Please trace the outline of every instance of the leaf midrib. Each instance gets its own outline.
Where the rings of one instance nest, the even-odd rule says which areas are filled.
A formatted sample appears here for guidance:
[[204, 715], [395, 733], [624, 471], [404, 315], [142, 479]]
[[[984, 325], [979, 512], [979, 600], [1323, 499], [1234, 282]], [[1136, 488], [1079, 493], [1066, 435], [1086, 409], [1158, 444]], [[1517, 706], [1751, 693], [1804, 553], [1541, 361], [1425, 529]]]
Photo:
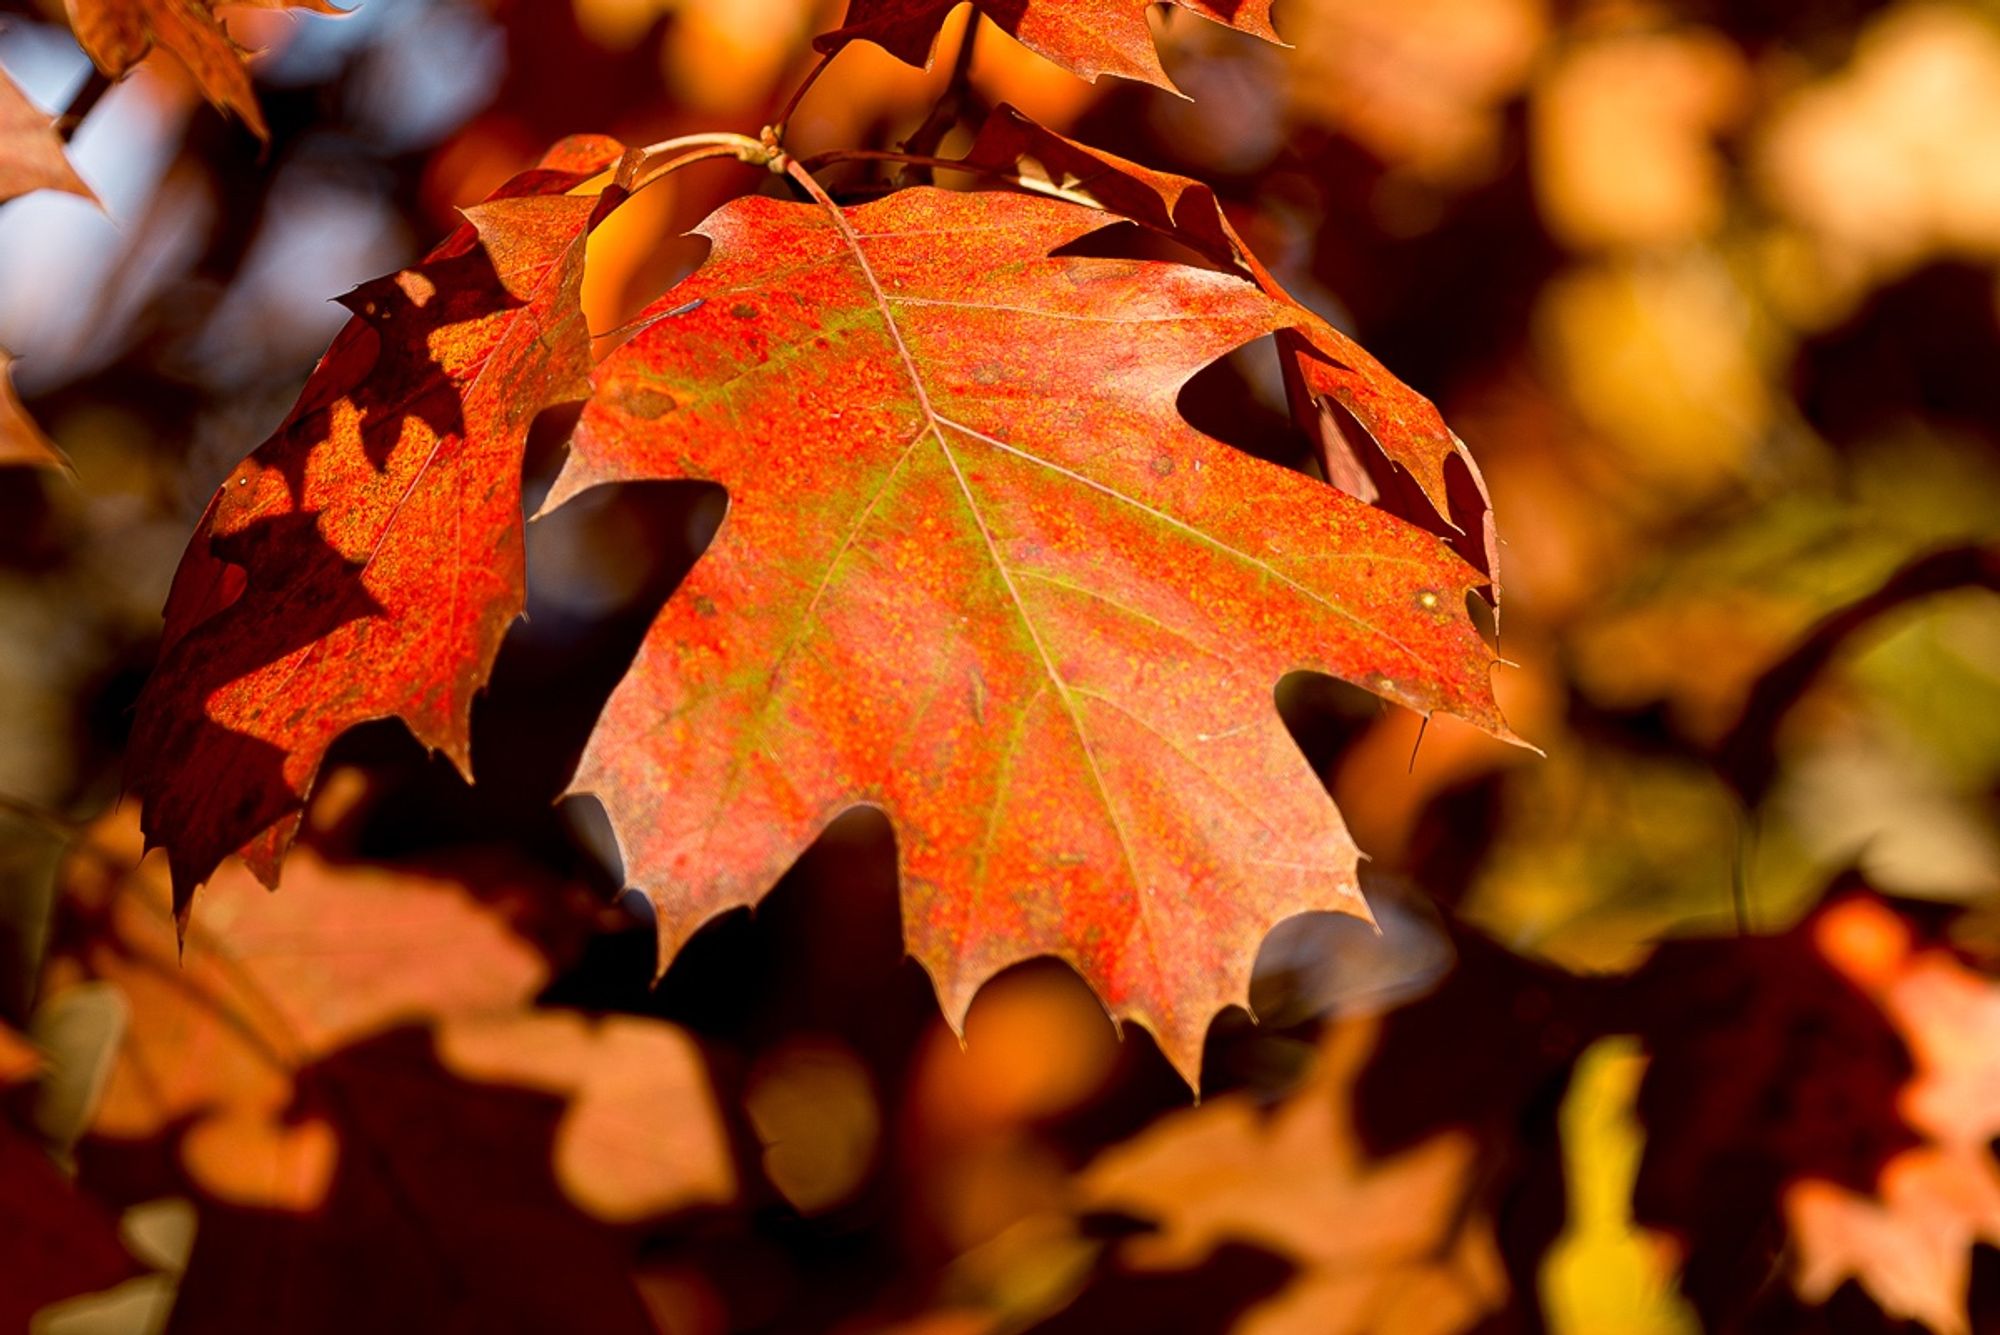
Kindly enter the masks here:
[[1142, 876], [1132, 844], [1114, 804], [1074, 698], [1056, 667], [1001, 555], [986, 519], [945, 434], [945, 420], [937, 413], [887, 297], [854, 230], [842, 210], [823, 194], [819, 201], [848, 248], [868, 287], [908, 378], [927, 427], [937, 441], [1020, 622], [1035, 647], [1047, 677], [1065, 708], [1108, 820], [1119, 843], [1156, 973], [1163, 973], [1150, 902], [1149, 886]]

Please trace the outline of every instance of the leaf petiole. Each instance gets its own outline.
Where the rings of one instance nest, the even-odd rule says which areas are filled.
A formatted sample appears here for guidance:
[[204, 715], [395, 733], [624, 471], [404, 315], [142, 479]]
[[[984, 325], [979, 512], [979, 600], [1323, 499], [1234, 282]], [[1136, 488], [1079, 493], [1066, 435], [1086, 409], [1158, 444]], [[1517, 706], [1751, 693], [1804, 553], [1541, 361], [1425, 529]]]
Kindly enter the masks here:
[[768, 167], [778, 153], [773, 145], [757, 138], [733, 132], [708, 132], [681, 136], [661, 141], [636, 150], [639, 164], [628, 187], [634, 193], [686, 166], [702, 161], [720, 158], [732, 158], [749, 164]]

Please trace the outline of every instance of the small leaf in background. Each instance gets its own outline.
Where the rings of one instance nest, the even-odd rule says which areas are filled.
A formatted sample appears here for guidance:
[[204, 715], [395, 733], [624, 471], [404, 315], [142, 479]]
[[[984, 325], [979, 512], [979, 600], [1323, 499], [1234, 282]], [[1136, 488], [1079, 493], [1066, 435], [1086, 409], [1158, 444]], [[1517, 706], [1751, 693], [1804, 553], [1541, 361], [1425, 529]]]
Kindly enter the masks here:
[[1534, 90], [1531, 120], [1534, 180], [1542, 215], [1571, 249], [1662, 249], [1702, 239], [1719, 229], [1724, 219], [1727, 183], [1723, 163], [1712, 141], [1741, 118], [1748, 103], [1748, 70], [1736, 45], [1706, 29], [1662, 32], [1640, 29], [1577, 42], [1540, 74]]
[[1909, 1057], [1882, 1011], [1829, 964], [1818, 947], [1817, 919], [1808, 918], [1783, 934], [1715, 936], [1666, 942], [1619, 987], [1609, 1011], [1639, 1035], [1649, 1058], [1636, 1103], [1647, 1135], [1632, 1196], [1634, 1221], [1673, 1238], [1682, 1252], [1681, 1291], [1709, 1329], [1756, 1321], [1776, 1284], [1786, 1243], [1785, 1206], [1793, 1182], [1808, 1177], [1859, 1190], [1916, 1138], [1898, 1110], [1898, 1092], [1910, 1072]]
[[[473, 1292], [479, 1312], [551, 1329], [567, 1318], [610, 1330], [649, 1330], [616, 1229], [735, 1197], [735, 1164], [700, 1054], [683, 1032], [659, 1020], [533, 1008], [556, 963], [574, 957], [595, 919], [576, 890], [509, 863], [459, 858], [456, 877], [375, 867], [339, 868], [301, 850], [283, 895], [270, 895], [237, 863], [222, 869], [181, 952], [166, 877], [139, 862], [139, 837], [128, 816], [97, 824], [70, 859], [46, 983], [55, 1003], [84, 989], [116, 988], [132, 1019], [79, 1154], [84, 1185], [106, 1201], [130, 1205], [168, 1194], [192, 1197], [200, 1218], [175, 1317], [230, 1329], [353, 1330], [458, 1310]], [[398, 1258], [355, 1273], [339, 1259], [354, 1247], [386, 1248]]]
[[1123, 1264], [1144, 1270], [1191, 1267], [1225, 1241], [1254, 1244], [1293, 1261], [1299, 1273], [1279, 1294], [1246, 1312], [1234, 1329], [1249, 1335], [1341, 1335], [1390, 1330], [1416, 1335], [1458, 1335], [1505, 1305], [1509, 1287], [1489, 1220], [1474, 1202], [1480, 1170], [1475, 1140], [1449, 1131], [1384, 1159], [1370, 1156], [1354, 1133], [1349, 1112], [1353, 1079], [1376, 1039], [1373, 1021], [1346, 1022], [1332, 1033], [1308, 1082], [1268, 1112], [1243, 1096], [1228, 1096], [1170, 1116], [1087, 1167], [1079, 1182], [1081, 1207], [1137, 1217], [1158, 1230], [1129, 1238], [1118, 1250]]
[[72, 168], [54, 118], [39, 110], [4, 71], [0, 69], [0, 203], [37, 190], [54, 190], [77, 195], [96, 202], [96, 196]]
[[1784, 265], [1773, 293], [1785, 311], [1808, 328], [1827, 328], [1849, 317], [1871, 289], [1938, 257], [2000, 259], [2000, 28], [1989, 9], [1976, 5], [1904, 3], [1874, 12], [1850, 45], [1852, 57], [1843, 68], [1793, 91], [1759, 129], [1754, 158], [1757, 184], [1779, 216], [1792, 224], [1793, 262]]
[[[1172, 85], [1160, 63], [1147, 17], [1154, 6], [1146, 0], [975, 0], [975, 9], [1032, 50], [1091, 82], [1108, 73], [1172, 89]], [[871, 41], [912, 65], [927, 65], [941, 27], [960, 0], [850, 0], [844, 26], [816, 40], [819, 50], [832, 52], [855, 40]], [[1171, 0], [1177, 7], [1274, 42], [1269, 0]]]
[[746, 1081], [745, 1110], [764, 1148], [764, 1173], [780, 1194], [805, 1216], [823, 1213], [847, 1202], [862, 1184], [880, 1152], [881, 1115], [869, 1075], [850, 1051], [830, 1041], [796, 1040], [761, 1058]]
[[1793, 1281], [1806, 1301], [1823, 1302], [1846, 1280], [1855, 1278], [1891, 1317], [1919, 1321], [1938, 1335], [1970, 1335], [1968, 1306], [1974, 1245], [2000, 1246], [2000, 1168], [1991, 1146], [2000, 1129], [2000, 984], [1963, 966], [1946, 949], [1915, 947], [1909, 926], [1879, 900], [1853, 897], [1824, 912], [1814, 926], [1814, 940], [1833, 965], [1882, 1006], [1908, 1044], [1917, 1069], [1901, 1093], [1899, 1107], [1927, 1141], [1899, 1153], [1883, 1167], [1873, 1195], [1820, 1179], [1793, 1183], [1784, 1197], [1787, 1221], [1799, 1251]]
[[39, 467], [67, 471], [71, 466], [58, 447], [41, 430], [29, 415], [17, 396], [12, 384], [12, 366], [15, 358], [0, 348], [0, 467], [17, 466]]
[[[123, 78], [157, 46], [171, 52], [181, 61], [209, 101], [219, 109], [233, 113], [261, 140], [270, 137], [245, 62], [250, 54], [236, 43], [215, 13], [218, 0], [65, 0], [75, 38], [105, 76]], [[325, 0], [219, 0], [221, 4], [244, 8], [300, 11], [335, 17], [347, 12]]]
[[1614, 1331], [1621, 1335], [1695, 1335], [1701, 1325], [1673, 1291], [1680, 1258], [1673, 1241], [1637, 1227], [1632, 1216], [1631, 1194], [1642, 1151], [1642, 1136], [1633, 1115], [1633, 1103], [1644, 1069], [1644, 1058], [1630, 1038], [1601, 1039], [1579, 1058], [1560, 1116], [1569, 1206], [1565, 1230], [1543, 1260], [1540, 1295], [1552, 1335], [1588, 1335]]

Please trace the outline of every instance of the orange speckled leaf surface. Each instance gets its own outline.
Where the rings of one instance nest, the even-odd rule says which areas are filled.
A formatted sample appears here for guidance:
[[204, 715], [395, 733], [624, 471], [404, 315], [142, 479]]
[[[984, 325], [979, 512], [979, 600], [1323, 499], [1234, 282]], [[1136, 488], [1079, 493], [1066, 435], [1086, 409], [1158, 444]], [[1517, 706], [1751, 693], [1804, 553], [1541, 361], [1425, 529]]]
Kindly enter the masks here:
[[831, 819], [856, 803], [880, 806], [897, 829], [906, 939], [957, 1025], [979, 983], [1010, 963], [1044, 953], [1071, 961], [1118, 1015], [1143, 1022], [1192, 1081], [1211, 1015], [1244, 996], [1257, 942], [1277, 919], [1312, 908], [1365, 913], [1355, 882], [1356, 847], [1273, 707], [1273, 687], [1295, 668], [1339, 675], [1422, 712], [1442, 709], [1504, 733], [1488, 682], [1491, 654], [1466, 615], [1465, 592], [1486, 581], [1433, 535], [1302, 475], [1253, 459], [1196, 431], [1176, 411], [1179, 388], [1215, 358], [1296, 321], [1295, 310], [1234, 275], [1165, 262], [1051, 256], [1110, 220], [1101, 212], [1054, 199], [918, 189], [848, 210], [750, 197], [724, 206], [701, 227], [715, 245], [707, 264], [653, 308], [661, 317], [603, 363], [551, 504], [593, 483], [651, 478], [707, 478], [727, 488], [731, 505], [715, 541], [659, 616], [588, 744], [572, 789], [603, 799], [623, 842], [628, 877], [656, 900], [667, 955], [712, 914], [757, 900]]
[[365, 720], [400, 716], [419, 740], [469, 770], [469, 708], [524, 597], [520, 479], [527, 430], [540, 408], [585, 396], [592, 355], [579, 301], [584, 242], [593, 224], [625, 195], [616, 184], [600, 195], [565, 193], [620, 159], [623, 147], [605, 138], [565, 140], [544, 161], [465, 213], [469, 221], [414, 268], [365, 284], [343, 300], [356, 313], [321, 361], [285, 424], [225, 480], [209, 506], [169, 592], [161, 661], [139, 702], [127, 782], [143, 801], [147, 838], [168, 850], [179, 909], [226, 855], [241, 850], [262, 880], [272, 883], [323, 755], [338, 734]]
[[[217, 108], [236, 114], [259, 138], [269, 139], [245, 60], [248, 53], [234, 41], [214, 12], [219, 0], [65, 0], [75, 38], [102, 72], [120, 79], [158, 46], [170, 51], [183, 62], [206, 98]], [[222, 0], [240, 7], [295, 10], [331, 16], [347, 12], [325, 0]]]
[[[1147, 18], [1152, 0], [973, 0], [974, 9], [1038, 54], [1089, 81], [1108, 73], [1170, 89], [1174, 87], [1161, 65]], [[941, 28], [960, 0], [850, 0], [843, 27], [815, 40], [819, 50], [833, 52], [853, 40], [870, 40], [910, 65], [926, 66]], [[1270, 0], [1171, 0], [1178, 7], [1269, 41], [1277, 41], [1270, 19]]]
[[[1271, 296], [1292, 306], [1299, 319], [1276, 336], [1294, 417], [1313, 438], [1327, 479], [1341, 489], [1407, 518], [1449, 531], [1456, 550], [1492, 577], [1491, 592], [1498, 598], [1498, 552], [1486, 488], [1471, 454], [1429, 400], [1408, 387], [1355, 341], [1289, 297], [1238, 236], [1210, 187], [1192, 179], [1153, 169], [1050, 131], [1011, 106], [1001, 105], [986, 121], [964, 161], [985, 171], [1016, 172], [1092, 202], [1181, 242], [1219, 264], [1240, 268]], [[1357, 439], [1349, 424], [1358, 425], [1366, 440]]]

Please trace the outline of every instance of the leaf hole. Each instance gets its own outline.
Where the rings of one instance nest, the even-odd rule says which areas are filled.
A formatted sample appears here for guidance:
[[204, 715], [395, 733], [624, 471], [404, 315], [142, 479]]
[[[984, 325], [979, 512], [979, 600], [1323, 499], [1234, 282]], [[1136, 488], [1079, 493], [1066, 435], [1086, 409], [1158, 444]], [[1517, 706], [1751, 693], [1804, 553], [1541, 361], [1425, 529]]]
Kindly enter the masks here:
[[1152, 261], [1178, 264], [1209, 271], [1221, 271], [1219, 266], [1198, 252], [1152, 229], [1122, 221], [1099, 229], [1051, 251], [1052, 257]]
[[1498, 614], [1495, 604], [1476, 590], [1466, 592], [1464, 601], [1466, 613], [1487, 643], [1493, 645], [1498, 643]]
[[1348, 751], [1383, 714], [1384, 702], [1360, 686], [1321, 673], [1300, 671], [1282, 677], [1274, 690], [1274, 703], [1284, 724], [1316, 773], [1325, 779]]
[[1285, 390], [1275, 341], [1262, 337], [1222, 357], [1192, 376], [1181, 390], [1176, 407], [1194, 428], [1247, 454], [1311, 476], [1318, 476], [1310, 438], [1294, 424], [1285, 405]]

